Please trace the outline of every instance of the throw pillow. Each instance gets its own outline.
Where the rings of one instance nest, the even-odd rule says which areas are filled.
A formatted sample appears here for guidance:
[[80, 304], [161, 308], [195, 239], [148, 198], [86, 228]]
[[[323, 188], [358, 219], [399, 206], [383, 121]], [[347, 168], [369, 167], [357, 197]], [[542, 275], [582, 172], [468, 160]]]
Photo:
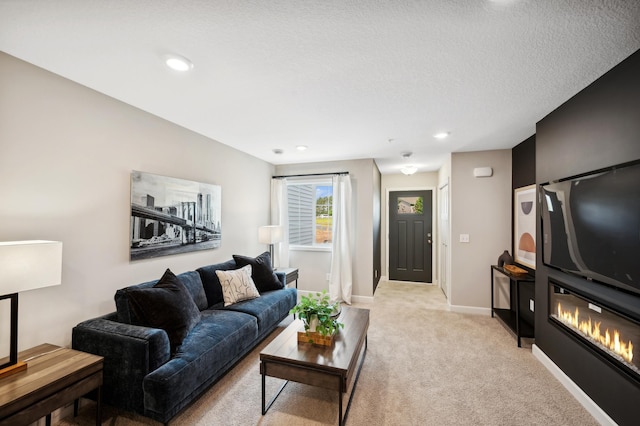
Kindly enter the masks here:
[[160, 279], [153, 287], [143, 288], [133, 288], [128, 291], [130, 306], [135, 313], [140, 323], [136, 325], [139, 325], [166, 330], [173, 354], [189, 332], [201, 318], [201, 314], [189, 292], [182, 282], [168, 268]]
[[271, 257], [269, 252], [264, 252], [264, 253], [255, 258], [238, 255], [233, 255], [234, 260], [239, 267], [251, 265], [252, 269], [251, 277], [260, 293], [267, 291], [282, 289], [283, 285], [274, 272], [271, 265]]
[[220, 281], [222, 288], [224, 301], [224, 305], [227, 306], [241, 301], [259, 297], [260, 295], [251, 277], [251, 266], [248, 265], [244, 267], [236, 270], [231, 270], [225, 271], [221, 270], [217, 270], [216, 273]]

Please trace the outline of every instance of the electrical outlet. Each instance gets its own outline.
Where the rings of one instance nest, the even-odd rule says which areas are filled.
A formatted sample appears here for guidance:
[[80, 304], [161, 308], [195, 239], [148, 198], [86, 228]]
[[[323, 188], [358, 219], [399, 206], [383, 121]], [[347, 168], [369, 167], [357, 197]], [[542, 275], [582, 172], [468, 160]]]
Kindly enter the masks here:
[[530, 299], [530, 309], [533, 313], [534, 311], [534, 304], [535, 304], [533, 299]]
[[469, 243], [470, 241], [470, 239], [469, 234], [460, 234], [459, 241], [462, 243]]

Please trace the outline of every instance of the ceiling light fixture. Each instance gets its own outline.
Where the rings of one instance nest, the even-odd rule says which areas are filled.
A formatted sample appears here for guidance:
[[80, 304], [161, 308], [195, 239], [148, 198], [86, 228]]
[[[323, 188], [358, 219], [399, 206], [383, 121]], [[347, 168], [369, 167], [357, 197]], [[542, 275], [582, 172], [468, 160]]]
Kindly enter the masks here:
[[305, 145], [300, 145], [296, 146], [296, 148], [298, 151], [305, 151], [308, 147]]
[[[411, 175], [417, 172], [417, 167], [409, 164], [402, 167], [400, 170], [403, 174], [407, 175]], [[407, 162], [412, 155], [412, 153], [411, 152], [406, 152], [402, 154], [402, 156]]]
[[450, 132], [439, 132], [441, 133], [434, 134], [433, 137], [437, 139], [443, 139], [447, 138], [450, 134]]
[[178, 55], [167, 55], [165, 59], [165, 64], [170, 68], [176, 71], [185, 72], [191, 70], [194, 66], [192, 62], [186, 58]]
[[410, 175], [414, 174], [417, 170], [418, 169], [414, 166], [412, 165], [408, 165], [401, 168], [401, 172], [406, 175]]

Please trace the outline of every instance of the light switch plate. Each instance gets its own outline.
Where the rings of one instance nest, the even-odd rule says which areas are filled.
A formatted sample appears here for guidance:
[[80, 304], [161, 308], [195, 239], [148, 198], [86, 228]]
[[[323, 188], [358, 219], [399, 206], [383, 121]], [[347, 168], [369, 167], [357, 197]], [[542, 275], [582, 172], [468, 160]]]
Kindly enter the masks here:
[[534, 311], [534, 304], [535, 304], [533, 299], [530, 299], [530, 309], [533, 313]]

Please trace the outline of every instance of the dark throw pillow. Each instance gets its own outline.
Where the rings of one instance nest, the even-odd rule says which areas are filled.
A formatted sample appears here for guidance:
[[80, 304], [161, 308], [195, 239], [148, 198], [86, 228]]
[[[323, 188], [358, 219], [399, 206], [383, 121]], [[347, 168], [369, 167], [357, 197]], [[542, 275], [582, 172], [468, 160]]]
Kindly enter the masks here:
[[193, 299], [184, 285], [168, 268], [162, 277], [153, 287], [145, 288], [133, 288], [128, 291], [130, 307], [135, 313], [140, 323], [138, 325], [162, 329], [166, 331], [171, 345], [171, 352], [174, 353], [183, 340], [196, 323], [200, 321], [201, 315]]
[[255, 258], [238, 255], [232, 255], [239, 268], [250, 264], [252, 268], [252, 272], [251, 276], [259, 292], [262, 293], [268, 291], [282, 289], [283, 285], [273, 271], [271, 264], [270, 252], [265, 252]]

